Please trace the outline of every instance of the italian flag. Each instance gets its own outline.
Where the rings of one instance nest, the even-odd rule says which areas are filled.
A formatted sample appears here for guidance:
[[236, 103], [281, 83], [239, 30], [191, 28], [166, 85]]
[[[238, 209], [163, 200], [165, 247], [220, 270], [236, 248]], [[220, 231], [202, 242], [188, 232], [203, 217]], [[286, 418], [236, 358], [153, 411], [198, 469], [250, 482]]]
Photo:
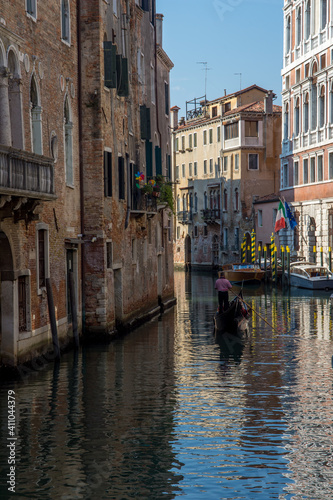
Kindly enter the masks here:
[[281, 229], [285, 228], [286, 226], [285, 218], [286, 218], [285, 210], [284, 205], [280, 199], [277, 215], [275, 225], [275, 232], [277, 232]]

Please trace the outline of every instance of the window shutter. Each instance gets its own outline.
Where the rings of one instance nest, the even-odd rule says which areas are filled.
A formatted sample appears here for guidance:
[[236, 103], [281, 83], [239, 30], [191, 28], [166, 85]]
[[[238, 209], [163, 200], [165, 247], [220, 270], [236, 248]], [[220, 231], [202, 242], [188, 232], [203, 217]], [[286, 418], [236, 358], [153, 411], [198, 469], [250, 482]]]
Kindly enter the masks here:
[[125, 180], [124, 163], [124, 159], [123, 157], [119, 157], [118, 160], [118, 173], [119, 193], [119, 200], [124, 200], [125, 198]]
[[104, 151], [104, 191], [105, 197], [111, 197], [112, 195], [112, 153], [107, 151]]
[[167, 154], [166, 158], [167, 162], [167, 173], [169, 181], [171, 181], [171, 155]]
[[119, 96], [124, 97], [128, 96], [129, 92], [128, 73], [128, 59], [126, 58], [121, 57], [123, 56], [117, 54], [116, 57], [117, 80], [117, 92]]
[[146, 140], [150, 140], [151, 136], [150, 112], [150, 108], [148, 108], [144, 105], [140, 106], [140, 121], [141, 135], [141, 139]]
[[104, 51], [104, 83], [105, 87], [110, 88], [116, 88], [117, 83], [116, 62], [116, 46], [110, 41], [106, 41], [103, 43]]
[[149, 11], [149, 0], [142, 0], [142, 9], [145, 11]]
[[161, 149], [159, 146], [155, 146], [155, 161], [156, 175], [162, 175], [162, 164]]
[[151, 142], [148, 140], [146, 140], [146, 177], [148, 178], [153, 176], [153, 171], [152, 152], [152, 142]]

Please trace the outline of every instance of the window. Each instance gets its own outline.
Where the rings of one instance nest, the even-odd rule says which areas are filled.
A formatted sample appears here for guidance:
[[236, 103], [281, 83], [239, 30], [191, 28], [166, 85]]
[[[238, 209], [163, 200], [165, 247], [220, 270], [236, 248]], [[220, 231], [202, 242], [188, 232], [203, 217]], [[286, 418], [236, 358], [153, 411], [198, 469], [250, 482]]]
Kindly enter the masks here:
[[235, 249], [236, 251], [239, 250], [239, 229], [238, 227], [234, 229], [234, 237]]
[[27, 14], [28, 14], [35, 19], [36, 19], [37, 15], [36, 16], [37, 6], [37, 0], [26, 0], [26, 10]]
[[311, 89], [311, 128], [312, 130], [316, 129], [317, 125], [317, 88], [316, 84], [312, 84]]
[[207, 132], [205, 129], [203, 132], [203, 145], [206, 145], [207, 143]]
[[191, 133], [188, 138], [188, 145], [190, 150], [192, 150], [193, 146], [193, 136]]
[[300, 6], [297, 10], [296, 19], [296, 46], [299, 46], [301, 41], [301, 33], [302, 19], [301, 12], [301, 8]]
[[61, 39], [67, 42], [70, 43], [70, 15], [69, 4], [69, 0], [61, 0]]
[[207, 174], [207, 160], [204, 160], [204, 174]]
[[295, 110], [295, 135], [298, 136], [300, 131], [299, 122], [300, 117], [299, 108], [299, 98], [296, 99]]
[[300, 71], [302, 70], [298, 69], [296, 71], [296, 83], [299, 83], [300, 81], [300, 80], [301, 76], [300, 78], [301, 73]]
[[258, 154], [249, 154], [249, 170], [258, 170], [259, 168], [259, 158]]
[[196, 192], [194, 195], [194, 212], [196, 213], [198, 210], [198, 197]]
[[194, 227], [194, 236], [197, 237], [198, 235], [198, 227], [196, 224]]
[[196, 148], [197, 146], [197, 133], [194, 133], [193, 136], [194, 147]]
[[224, 189], [223, 198], [223, 210], [226, 211], [228, 210], [228, 198], [227, 189]]
[[283, 139], [286, 140], [288, 139], [289, 135], [289, 104], [287, 103], [285, 103], [284, 110], [284, 128]]
[[238, 122], [236, 122], [226, 125], [225, 126], [225, 140], [230, 140], [228, 139], [236, 138], [239, 136], [238, 127]]
[[235, 188], [235, 210], [238, 211], [239, 211], [239, 193], [238, 188]]
[[238, 171], [239, 169], [239, 154], [237, 154], [239, 153], [235, 154], [235, 171]]
[[113, 12], [116, 17], [118, 14], [118, 8], [117, 4], [118, 0], [113, 0]]
[[124, 200], [125, 198], [125, 162], [123, 157], [118, 157], [118, 188], [119, 200]]
[[112, 153], [109, 151], [104, 151], [104, 191], [105, 197], [112, 197]]
[[[140, 83], [144, 83], [145, 78], [144, 67], [145, 69], [144, 58], [144, 54], [141, 52], [141, 48], [139, 48], [137, 52], [137, 69], [138, 79]], [[169, 105], [168, 108], [169, 110]]]
[[189, 163], [189, 177], [192, 177], [193, 173], [192, 168], [192, 163]]
[[288, 163], [287, 163], [283, 165], [283, 170], [282, 172], [283, 176], [282, 183], [282, 187], [284, 188], [289, 186], [289, 170]]
[[317, 181], [319, 182], [323, 181], [323, 157], [321, 154], [317, 159]]
[[323, 70], [326, 66], [326, 54], [322, 54], [324, 55], [321, 55], [320, 60], [320, 69]]
[[311, 0], [307, 0], [305, 8], [305, 39], [307, 40], [309, 38], [311, 30]]
[[182, 178], [185, 178], [185, 164], [182, 164]]
[[330, 152], [329, 155], [329, 179], [332, 180], [333, 178], [333, 152]]
[[179, 139], [177, 136], [175, 139], [175, 152], [178, 152], [179, 150]]
[[179, 166], [176, 166], [175, 172], [175, 176], [176, 180], [179, 180]]
[[112, 269], [112, 264], [113, 260], [112, 253], [112, 243], [111, 241], [107, 241], [106, 244], [106, 253], [107, 269]]
[[321, 30], [322, 30], [326, 27], [327, 21], [327, 0], [321, 0]]
[[259, 227], [263, 227], [263, 214], [261, 209], [259, 209], [258, 212], [258, 225]]
[[177, 199], [177, 203], [176, 201], [177, 207], [177, 212], [181, 211], [180, 210], [180, 198], [178, 194]]
[[215, 107], [212, 107], [212, 117], [216, 117], [217, 115], [217, 106], [213, 106]]
[[223, 244], [225, 249], [229, 248], [228, 247], [228, 228], [224, 227], [223, 230]]
[[304, 132], [308, 132], [309, 128], [309, 95], [307, 92], [304, 97], [304, 104], [303, 108], [304, 120]]
[[209, 143], [212, 144], [213, 142], [213, 129], [209, 129]]
[[224, 111], [225, 113], [231, 110], [231, 103], [229, 102], [227, 103], [225, 103], [224, 106]]
[[213, 159], [210, 159], [210, 168], [209, 169], [210, 173], [213, 173]]
[[251, 121], [245, 120], [245, 136], [248, 137], [258, 137], [258, 121]]
[[181, 150], [184, 151], [185, 151], [185, 136], [182, 136], [181, 139]]
[[108, 88], [117, 88], [117, 82], [116, 59], [116, 45], [109, 41], [103, 41], [104, 57], [104, 86]]
[[286, 20], [285, 39], [285, 52], [287, 55], [290, 51], [291, 47], [291, 19], [289, 15]]
[[45, 224], [42, 223], [37, 225], [37, 275], [38, 293], [41, 294], [42, 289], [46, 287], [46, 280], [49, 276], [49, 260], [48, 251], [49, 247], [48, 238], [48, 230]]
[[307, 184], [309, 182], [308, 169], [308, 160], [307, 158], [303, 160], [303, 184]]
[[19, 332], [25, 332], [31, 330], [30, 319], [30, 285], [29, 276], [18, 276], [18, 300], [19, 322]]
[[294, 184], [295, 186], [299, 184], [299, 162], [297, 161], [295, 161], [294, 166]]
[[221, 128], [219, 125], [217, 128], [217, 142], [220, 142], [221, 140]]
[[187, 201], [186, 196], [187, 195], [183, 194], [182, 199], [182, 207], [183, 211], [187, 211]]
[[311, 157], [310, 160], [310, 182], [313, 183], [315, 182], [315, 157]]
[[194, 162], [194, 176], [197, 176], [197, 162]]
[[204, 209], [207, 209], [208, 207], [208, 201], [207, 194], [208, 193], [204, 192]]
[[73, 125], [71, 121], [70, 116], [69, 102], [66, 96], [64, 108], [64, 113], [65, 151], [65, 164], [66, 180], [66, 184], [73, 187], [74, 185], [73, 159], [72, 158], [72, 146], [73, 138], [72, 140]]
[[31, 79], [30, 90], [30, 103], [31, 115], [32, 137], [32, 149], [34, 153], [42, 155], [42, 122], [41, 117], [42, 111], [41, 107], [39, 103], [39, 95], [35, 75], [33, 74]]
[[225, 173], [228, 169], [228, 158], [229, 157], [225, 156], [223, 158], [223, 169]]
[[325, 89], [324, 84], [321, 88], [320, 92], [319, 103], [319, 126], [322, 127], [324, 126], [325, 122]]

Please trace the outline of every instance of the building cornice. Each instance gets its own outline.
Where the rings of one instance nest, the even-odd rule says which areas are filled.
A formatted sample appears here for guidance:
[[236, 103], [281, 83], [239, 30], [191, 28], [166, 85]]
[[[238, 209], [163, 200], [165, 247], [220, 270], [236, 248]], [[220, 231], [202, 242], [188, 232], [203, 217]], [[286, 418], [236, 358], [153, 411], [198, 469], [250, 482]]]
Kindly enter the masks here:
[[173, 62], [171, 60], [166, 53], [159, 44], [156, 48], [157, 54], [157, 55], [168, 71], [170, 71], [174, 66]]

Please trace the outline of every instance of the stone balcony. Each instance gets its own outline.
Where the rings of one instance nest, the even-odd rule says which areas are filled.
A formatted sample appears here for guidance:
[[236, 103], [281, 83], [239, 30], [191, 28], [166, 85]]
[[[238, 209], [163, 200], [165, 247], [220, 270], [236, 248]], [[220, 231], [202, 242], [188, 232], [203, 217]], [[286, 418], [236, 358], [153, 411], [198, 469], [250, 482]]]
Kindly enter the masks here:
[[208, 224], [218, 223], [220, 221], [221, 217], [221, 213], [220, 209], [204, 209], [201, 211], [204, 222], [205, 222]]

